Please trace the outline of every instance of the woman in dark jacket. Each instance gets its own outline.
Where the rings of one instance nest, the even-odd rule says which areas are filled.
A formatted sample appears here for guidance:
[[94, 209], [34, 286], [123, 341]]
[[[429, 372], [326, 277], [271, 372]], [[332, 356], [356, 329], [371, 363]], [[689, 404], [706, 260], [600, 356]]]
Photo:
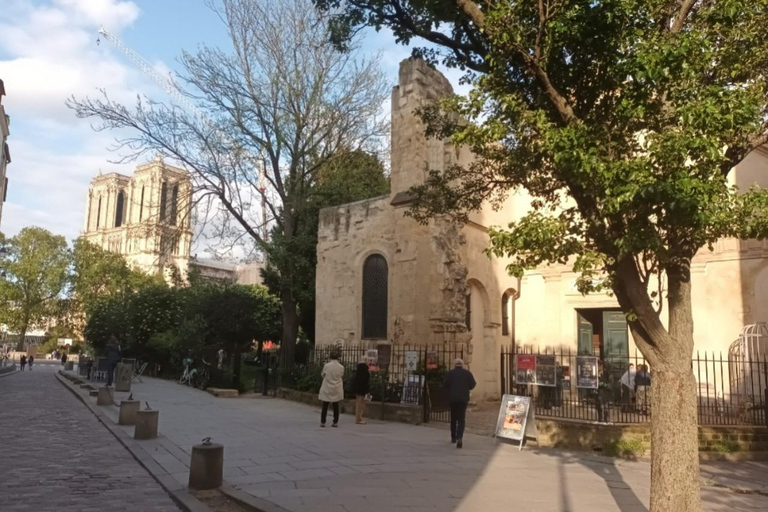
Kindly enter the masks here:
[[363, 419], [365, 405], [365, 400], [366, 396], [369, 392], [370, 386], [370, 375], [368, 365], [364, 362], [360, 362], [357, 366], [354, 378], [353, 387], [354, 394], [356, 395], [356, 424], [362, 425], [367, 424]]

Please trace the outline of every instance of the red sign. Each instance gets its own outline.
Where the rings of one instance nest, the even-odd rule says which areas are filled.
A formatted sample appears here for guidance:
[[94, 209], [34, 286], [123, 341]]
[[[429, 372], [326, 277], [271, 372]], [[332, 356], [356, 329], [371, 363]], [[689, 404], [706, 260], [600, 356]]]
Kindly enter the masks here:
[[536, 370], [536, 355], [517, 355], [517, 362], [518, 370]]

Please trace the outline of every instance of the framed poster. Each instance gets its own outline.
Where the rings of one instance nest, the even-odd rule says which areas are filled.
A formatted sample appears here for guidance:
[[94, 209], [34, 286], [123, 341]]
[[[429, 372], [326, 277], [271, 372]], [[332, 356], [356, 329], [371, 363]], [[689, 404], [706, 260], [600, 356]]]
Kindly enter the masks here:
[[536, 358], [535, 374], [536, 372], [535, 383], [539, 386], [547, 386], [552, 387], [556, 386], [556, 355], [537, 355]]
[[576, 356], [577, 374], [577, 388], [598, 389], [598, 358], [593, 356]]
[[370, 349], [366, 351], [366, 362], [369, 368], [369, 371], [374, 372], [379, 372], [378, 361], [378, 349]]
[[433, 370], [438, 368], [438, 356], [436, 351], [428, 351], [426, 354], [426, 370]]
[[419, 356], [419, 352], [415, 351], [405, 351], [405, 361], [406, 371], [410, 372], [414, 372], [418, 369]]
[[531, 407], [531, 398], [522, 396], [512, 395], [504, 395], [502, 399], [496, 430], [496, 437], [508, 439], [519, 442], [521, 450], [525, 437], [536, 437], [535, 430], [535, 421]]
[[379, 370], [383, 372], [387, 372], [389, 368], [391, 359], [391, 345], [387, 344], [378, 344], [377, 347], [377, 361]]
[[516, 354], [516, 365], [517, 369], [516, 374], [516, 383], [520, 385], [531, 384], [536, 384], [536, 355], [526, 355]]

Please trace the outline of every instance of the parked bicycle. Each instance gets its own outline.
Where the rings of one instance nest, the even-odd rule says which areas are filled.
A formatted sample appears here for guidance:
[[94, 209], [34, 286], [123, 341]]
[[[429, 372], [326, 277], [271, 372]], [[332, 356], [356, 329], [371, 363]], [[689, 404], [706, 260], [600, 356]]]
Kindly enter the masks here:
[[202, 390], [206, 389], [210, 380], [211, 370], [211, 364], [202, 357], [203, 368], [199, 370], [192, 367], [194, 362], [192, 358], [185, 358], [182, 362], [185, 370], [179, 380], [179, 384], [191, 386]]

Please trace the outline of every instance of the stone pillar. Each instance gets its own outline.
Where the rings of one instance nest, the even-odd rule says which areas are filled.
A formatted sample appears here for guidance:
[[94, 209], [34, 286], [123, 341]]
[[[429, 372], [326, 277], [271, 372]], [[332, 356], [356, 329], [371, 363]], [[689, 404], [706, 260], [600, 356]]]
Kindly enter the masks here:
[[136, 418], [134, 435], [134, 439], [139, 440], [155, 439], [158, 433], [159, 411], [155, 410], [139, 410], [136, 414]]
[[130, 396], [128, 400], [122, 400], [120, 404], [118, 423], [120, 425], [135, 425], [136, 423], [137, 414], [140, 408], [140, 401], [130, 399]]
[[188, 485], [191, 489], [201, 490], [216, 489], [222, 485], [223, 467], [223, 445], [214, 443], [210, 443], [210, 439], [206, 438], [202, 444], [193, 446], [190, 467], [190, 473]]
[[129, 392], [133, 375], [133, 369], [132, 365], [122, 363], [118, 363], [116, 370], [115, 383], [115, 391], [122, 392]]
[[97, 405], [100, 406], [112, 405], [114, 403], [112, 389], [106, 387], [102, 387], [98, 389], [97, 401]]

